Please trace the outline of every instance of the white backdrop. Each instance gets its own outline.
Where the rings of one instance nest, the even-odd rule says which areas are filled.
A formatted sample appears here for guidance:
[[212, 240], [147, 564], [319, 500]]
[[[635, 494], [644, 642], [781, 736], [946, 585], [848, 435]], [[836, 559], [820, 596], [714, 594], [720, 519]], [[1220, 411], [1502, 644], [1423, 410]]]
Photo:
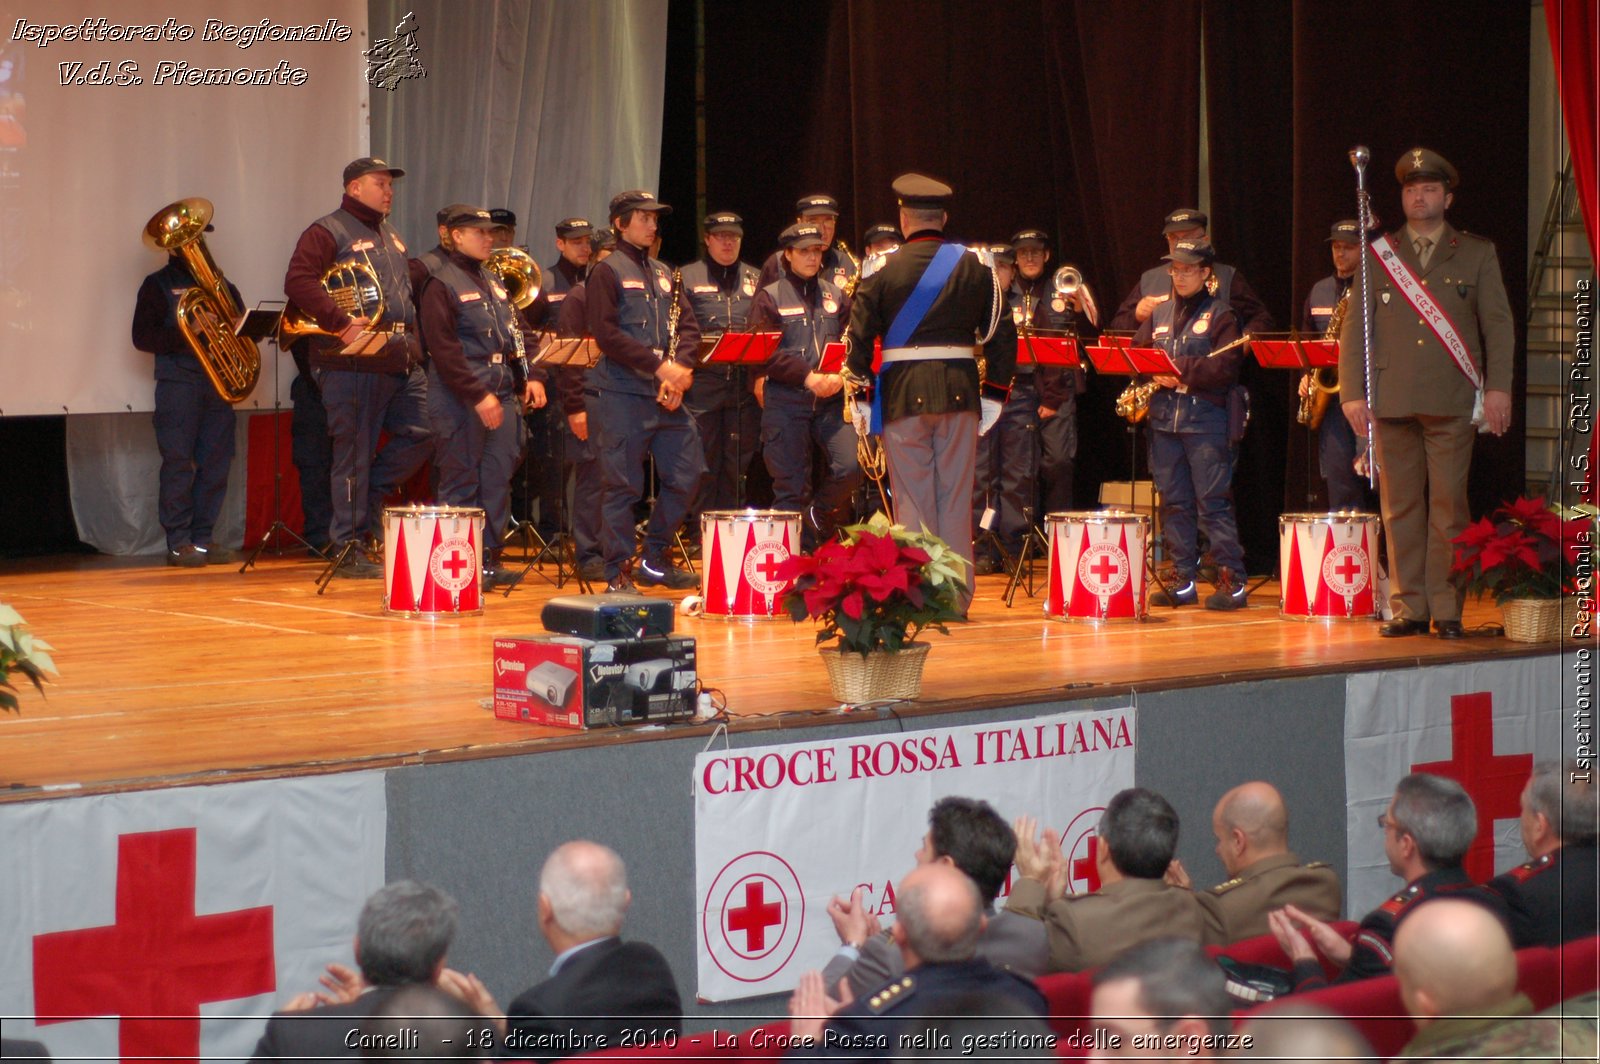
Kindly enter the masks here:
[[[702, 753], [694, 766], [698, 996], [712, 1002], [791, 990], [804, 970], [820, 969], [840, 944], [825, 909], [831, 896], [848, 897], [857, 885], [865, 886], [870, 908], [888, 925], [893, 919], [893, 884], [913, 866], [934, 800], [953, 795], [987, 800], [1008, 821], [1028, 813], [1062, 835], [1062, 847], [1071, 861], [1085, 859], [1103, 806], [1114, 793], [1134, 784], [1135, 712], [1132, 707], [1055, 715], [999, 725], [981, 725]], [[1068, 889], [1086, 892], [1091, 884], [1078, 877]]]

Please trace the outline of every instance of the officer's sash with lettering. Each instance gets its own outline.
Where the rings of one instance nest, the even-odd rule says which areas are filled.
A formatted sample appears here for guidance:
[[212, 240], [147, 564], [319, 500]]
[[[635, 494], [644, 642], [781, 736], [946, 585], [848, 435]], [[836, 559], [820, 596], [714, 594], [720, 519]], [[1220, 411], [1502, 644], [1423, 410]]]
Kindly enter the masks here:
[[1483, 389], [1483, 379], [1472, 359], [1467, 347], [1455, 325], [1446, 312], [1440, 307], [1410, 268], [1398, 255], [1387, 235], [1372, 240], [1371, 251], [1402, 293], [1443, 345], [1460, 371], [1480, 394]]

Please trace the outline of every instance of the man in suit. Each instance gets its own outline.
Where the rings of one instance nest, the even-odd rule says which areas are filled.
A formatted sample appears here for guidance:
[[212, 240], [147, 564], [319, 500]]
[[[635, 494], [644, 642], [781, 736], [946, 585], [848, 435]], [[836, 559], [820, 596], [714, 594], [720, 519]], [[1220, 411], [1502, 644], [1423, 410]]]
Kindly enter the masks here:
[[[993, 912], [993, 905], [1010, 872], [1016, 844], [1014, 831], [986, 801], [953, 796], [940, 799], [929, 812], [929, 828], [915, 857], [917, 867], [940, 863], [952, 865], [975, 882], [984, 907], [986, 924], [976, 946], [976, 955], [1000, 968], [1034, 979], [1048, 970], [1048, 946], [1044, 925], [1037, 919], [1006, 911]], [[823, 970], [825, 986], [835, 988], [841, 978], [847, 979], [851, 996], [860, 997], [870, 989], [904, 973], [903, 960], [893, 944], [892, 931], [880, 931], [876, 916], [866, 910], [861, 887], [845, 903], [834, 897], [827, 908], [843, 945]]]
[[1016, 865], [1021, 878], [1014, 884], [1007, 910], [1044, 919], [1049, 934], [1051, 971], [1082, 971], [1104, 965], [1127, 948], [1158, 937], [1177, 936], [1199, 943], [1207, 940], [1204, 915], [1192, 892], [1171, 886], [1163, 878], [1178, 846], [1179, 816], [1161, 795], [1142, 788], [1128, 788], [1113, 796], [1101, 817], [1092, 854], [1101, 886], [1094, 893], [1065, 896], [1069, 865], [1054, 831], [1037, 836], [1033, 817], [1018, 819]]
[[517, 1059], [548, 1061], [619, 1046], [623, 1029], [656, 1031], [663, 1037], [674, 1037], [682, 1027], [682, 1004], [669, 965], [657, 949], [643, 942], [624, 942], [619, 935], [631, 897], [622, 860], [613, 850], [592, 841], [577, 840], [560, 845], [545, 862], [539, 879], [538, 927], [556, 956], [547, 979], [518, 995], [507, 1009], [504, 1054]]
[[[1209, 941], [1227, 944], [1270, 933], [1268, 913], [1292, 904], [1324, 921], [1337, 921], [1341, 912], [1341, 888], [1337, 874], [1324, 861], [1303, 862], [1288, 849], [1288, 814], [1281, 795], [1269, 782], [1253, 781], [1239, 785], [1223, 795], [1214, 808], [1212, 822], [1216, 853], [1230, 879], [1196, 895], [1206, 916]], [[1188, 889], [1191, 884], [1181, 862], [1174, 860], [1166, 878], [1174, 885]]]
[[1574, 759], [1565, 763], [1543, 762], [1536, 764], [1521, 794], [1520, 833], [1530, 860], [1487, 882], [1486, 888], [1506, 902], [1514, 947], [1520, 949], [1538, 945], [1551, 946], [1596, 934], [1596, 858], [1597, 794], [1591, 771], [1581, 770]]
[[1377, 262], [1369, 264], [1372, 395], [1368, 395], [1360, 302], [1353, 303], [1340, 335], [1341, 407], [1358, 436], [1366, 437], [1375, 428], [1382, 514], [1387, 536], [1394, 619], [1380, 628], [1385, 638], [1427, 633], [1431, 619], [1439, 638], [1460, 639], [1463, 592], [1449, 581], [1454, 539], [1470, 522], [1467, 487], [1475, 433], [1474, 402], [1482, 394], [1481, 430], [1501, 435], [1510, 427], [1515, 333], [1494, 244], [1455, 229], [1444, 219], [1459, 180], [1456, 168], [1436, 152], [1418, 147], [1402, 155], [1395, 168], [1407, 224], [1373, 244]]
[[433, 887], [407, 880], [385, 886], [366, 902], [359, 917], [354, 947], [359, 976], [340, 965], [330, 965], [323, 983], [331, 993], [300, 993], [271, 1018], [252, 1055], [254, 1061], [342, 1058], [356, 1058], [360, 1047], [349, 1044], [348, 1034], [383, 1006], [390, 996], [404, 987], [444, 982], [448, 986], [469, 980], [445, 969], [445, 956], [457, 929], [459, 909], [455, 899]]
[[841, 1056], [856, 1059], [899, 1056], [906, 1048], [901, 1039], [908, 1023], [921, 1024], [921, 1018], [958, 997], [995, 994], [1006, 1000], [1005, 1015], [1043, 1017], [1049, 1006], [1031, 981], [997, 968], [974, 955], [985, 922], [979, 891], [971, 879], [952, 866], [935, 863], [919, 867], [903, 878], [897, 898], [899, 917], [892, 930], [907, 973], [844, 1005], [826, 995], [821, 972], [804, 973], [790, 1002], [791, 1036], [809, 1042], [789, 1055]]
[[480, 1060], [490, 1058], [495, 1042], [491, 1030], [459, 999], [433, 986], [412, 985], [397, 989], [369, 1016], [360, 1023], [357, 1039], [360, 1056], [365, 1059], [447, 1059]]
[[1171, 1059], [1224, 1056], [1224, 1039], [1230, 1029], [1232, 1005], [1223, 972], [1196, 942], [1169, 936], [1146, 942], [1121, 954], [1094, 975], [1090, 1007], [1095, 1027], [1119, 1038], [1121, 1052], [1115, 1056], [1150, 1056]]

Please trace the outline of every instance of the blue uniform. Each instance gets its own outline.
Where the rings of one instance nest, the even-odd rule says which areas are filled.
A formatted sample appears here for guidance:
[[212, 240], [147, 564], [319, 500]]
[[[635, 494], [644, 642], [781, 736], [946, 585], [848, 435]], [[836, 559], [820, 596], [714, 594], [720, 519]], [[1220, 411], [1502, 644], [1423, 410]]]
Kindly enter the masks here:
[[1233, 313], [1222, 299], [1202, 291], [1187, 299], [1175, 298], [1160, 304], [1135, 335], [1135, 346], [1155, 346], [1167, 351], [1181, 371], [1181, 390], [1162, 388], [1151, 398], [1148, 417], [1151, 472], [1161, 497], [1164, 542], [1180, 588], [1193, 580], [1198, 565], [1197, 526], [1205, 530], [1216, 566], [1227, 571], [1218, 585], [1237, 586], [1246, 574], [1237, 528], [1231, 489], [1235, 450], [1229, 439], [1228, 392], [1236, 385], [1244, 347], [1211, 358], [1211, 351], [1236, 339], [1240, 333]]
[[[184, 263], [173, 257], [165, 268], [148, 276], [140, 288], [132, 330], [134, 347], [155, 354], [155, 409], [152, 420], [161, 457], [158, 512], [170, 553], [191, 545], [202, 548], [212, 545], [214, 528], [225, 496], [229, 470], [235, 451], [236, 414], [233, 407], [220, 397], [177, 326], [176, 311], [180, 297], [196, 284]], [[238, 290], [226, 281], [235, 301], [242, 305]]]
[[[1366, 480], [1355, 472], [1354, 463], [1359, 452], [1354, 431], [1340, 408], [1340, 397], [1334, 394], [1318, 429], [1319, 470], [1328, 484], [1329, 510], [1375, 510], [1375, 503]], [[1318, 280], [1308, 295], [1303, 309], [1301, 330], [1303, 335], [1320, 336], [1324, 333], [1338, 301], [1350, 288], [1353, 278], [1340, 278], [1335, 275]]]
[[[748, 392], [747, 374], [743, 367], [705, 363], [696, 368], [694, 381], [683, 401], [698, 426], [709, 472], [697, 506], [703, 510], [729, 509], [743, 504], [745, 474], [756, 448], [756, 436], [760, 422], [760, 409]], [[725, 269], [702, 259], [681, 268], [681, 286], [694, 310], [704, 338], [747, 329], [757, 288], [757, 269], [740, 261]]]
[[[786, 269], [780, 278], [760, 291], [751, 316], [758, 329], [781, 331], [779, 345], [766, 366], [765, 404], [761, 414], [761, 434], [764, 458], [774, 486], [774, 509], [809, 513], [805, 538], [830, 539], [838, 525], [849, 521], [852, 498], [861, 481], [855, 428], [843, 415], [843, 391], [821, 400], [805, 387], [806, 375], [819, 370], [825, 345], [842, 338], [849, 309], [839, 288], [819, 279], [803, 280]], [[814, 493], [812, 485], [813, 443], [822, 451], [827, 468], [825, 481]]]

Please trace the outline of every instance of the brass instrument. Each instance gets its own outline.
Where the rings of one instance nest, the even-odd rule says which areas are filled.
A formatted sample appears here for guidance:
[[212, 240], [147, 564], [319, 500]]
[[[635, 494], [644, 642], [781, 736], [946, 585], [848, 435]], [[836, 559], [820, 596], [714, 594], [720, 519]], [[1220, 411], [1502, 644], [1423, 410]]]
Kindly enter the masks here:
[[678, 297], [681, 286], [681, 269], [674, 269], [673, 274], [670, 294], [671, 306], [669, 310], [667, 334], [667, 344], [663, 358], [670, 361], [675, 355], [681, 310], [681, 302]]
[[[1115, 401], [1115, 412], [1132, 424], [1137, 424], [1145, 419], [1148, 415], [1149, 402], [1161, 386], [1154, 380], [1140, 382], [1136, 379], [1127, 386]], [[1207, 357], [1212, 357], [1249, 343], [1252, 339], [1251, 334], [1244, 334], [1239, 338], [1208, 353]]]
[[508, 299], [516, 310], [523, 310], [535, 301], [542, 289], [542, 270], [527, 252], [517, 247], [502, 247], [492, 251], [485, 263], [485, 268], [492, 272], [506, 290]]
[[[385, 309], [384, 295], [376, 273], [369, 262], [342, 261], [335, 263], [326, 270], [320, 280], [322, 287], [341, 310], [353, 317], [364, 317], [368, 319], [367, 329], [375, 332]], [[279, 325], [277, 342], [280, 349], [286, 349], [299, 338], [314, 336], [336, 337], [340, 334], [323, 330], [309, 313], [291, 304], [284, 312]], [[396, 331], [404, 327], [397, 324]]]
[[1052, 287], [1055, 293], [1065, 299], [1074, 298], [1083, 286], [1083, 281], [1081, 273], [1074, 265], [1064, 264], [1052, 276]]
[[143, 240], [152, 248], [180, 256], [197, 284], [181, 296], [175, 313], [179, 329], [221, 398], [232, 405], [241, 402], [255, 388], [262, 363], [255, 342], [237, 336], [234, 325], [242, 315], [222, 274], [212, 258], [202, 236], [215, 211], [209, 199], [194, 197], [171, 203], [155, 214], [144, 227]]
[[[1337, 368], [1319, 367], [1306, 375], [1310, 385], [1301, 396], [1296, 420], [1313, 431], [1318, 430], [1334, 395], [1338, 394], [1340, 390]], [[1336, 303], [1323, 334], [1322, 340], [1337, 340], [1348, 310], [1350, 292], [1348, 288]]]
[[841, 289], [847, 297], [853, 296], [862, 278], [861, 269], [862, 264], [850, 251], [846, 242], [842, 238], [835, 240], [835, 246], [850, 264], [851, 274]]

